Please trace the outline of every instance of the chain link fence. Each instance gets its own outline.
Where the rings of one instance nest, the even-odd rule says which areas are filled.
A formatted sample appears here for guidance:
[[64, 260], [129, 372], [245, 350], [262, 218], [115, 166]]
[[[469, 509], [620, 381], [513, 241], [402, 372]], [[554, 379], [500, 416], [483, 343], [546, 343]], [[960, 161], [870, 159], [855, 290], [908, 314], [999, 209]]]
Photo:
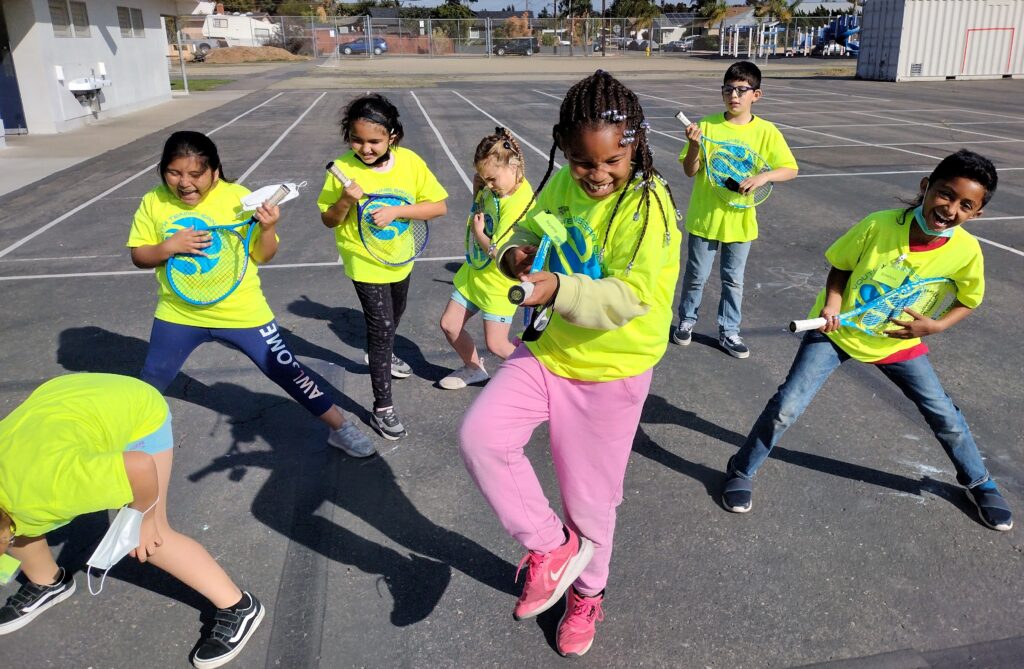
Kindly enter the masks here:
[[547, 55], [571, 57], [619, 56], [628, 57], [684, 57], [690, 55], [718, 55], [750, 59], [786, 56], [856, 56], [859, 52], [858, 17], [842, 16], [799, 17], [785, 23], [765, 19], [712, 26], [698, 14], [669, 14], [647, 19], [578, 17], [552, 18], [511, 17], [502, 19], [486, 18], [446, 19], [417, 18], [331, 17], [325, 21], [314, 17], [263, 17], [222, 15], [179, 17], [179, 36], [188, 51], [205, 54], [211, 49], [232, 46], [277, 46], [296, 54], [318, 58], [381, 57], [397, 55], [489, 57]]

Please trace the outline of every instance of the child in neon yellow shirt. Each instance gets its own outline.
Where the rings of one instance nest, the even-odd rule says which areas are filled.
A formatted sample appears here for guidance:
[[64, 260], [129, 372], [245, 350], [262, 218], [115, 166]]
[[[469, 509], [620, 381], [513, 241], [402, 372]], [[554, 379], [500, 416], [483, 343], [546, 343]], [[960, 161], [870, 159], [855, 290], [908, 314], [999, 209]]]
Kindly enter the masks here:
[[726, 105], [726, 112], [708, 116], [686, 128], [689, 144], [679, 157], [687, 177], [695, 178], [686, 220], [687, 240], [687, 259], [679, 308], [680, 323], [671, 333], [672, 342], [685, 346], [691, 342], [705, 284], [710, 274], [716, 253], [721, 250], [720, 269], [722, 286], [718, 312], [718, 337], [720, 346], [729, 354], [738, 358], [749, 358], [749, 349], [740, 337], [740, 327], [744, 270], [752, 241], [758, 236], [755, 208], [740, 209], [732, 208], [717, 197], [702, 165], [701, 137], [745, 144], [768, 162], [772, 170], [743, 180], [739, 185], [741, 191], [753, 190], [767, 182], [787, 181], [797, 176], [797, 164], [783, 137], [773, 124], [752, 114], [751, 107], [761, 96], [761, 74], [756, 65], [748, 62], [738, 62], [729, 67], [724, 76], [722, 92]]
[[[516, 283], [504, 275], [493, 260], [500, 248], [533, 201], [533, 190], [525, 176], [525, 161], [518, 143], [507, 129], [500, 127], [479, 142], [475, 153], [474, 208], [467, 222], [467, 262], [457, 271], [453, 280], [454, 290], [441, 318], [440, 326], [448, 341], [460, 356], [464, 366], [441, 380], [438, 384], [443, 388], [453, 390], [490, 379], [466, 326], [467, 322], [474, 313], [482, 312], [485, 341], [489, 350], [502, 361], [515, 350], [508, 337], [517, 306], [508, 301], [508, 289]], [[470, 263], [469, 254], [475, 254]]]
[[[496, 256], [505, 275], [534, 285], [524, 304], [554, 312], [541, 337], [518, 346], [470, 407], [460, 429], [461, 454], [472, 477], [508, 532], [528, 551], [522, 562], [527, 578], [512, 615], [518, 619], [535, 617], [566, 595], [566, 611], [556, 632], [556, 649], [564, 656], [583, 656], [593, 644], [609, 574], [617, 508], [621, 501], [625, 471], [654, 368], [666, 350], [672, 298], [678, 276], [680, 235], [671, 194], [655, 168], [647, 136], [649, 125], [635, 93], [601, 69], [568, 90], [552, 133], [568, 164], [552, 176], [555, 146], [534, 207]], [[536, 426], [548, 422], [551, 451], [563, 503], [564, 523], [552, 508], [524, 451]], [[549, 255], [547, 270], [529, 274], [541, 235], [536, 216], [553, 215], [566, 229], [567, 240]]]
[[323, 224], [333, 230], [346, 275], [352, 280], [363, 310], [366, 327], [367, 355], [374, 401], [371, 424], [382, 437], [396, 441], [407, 434], [394, 406], [391, 379], [409, 377], [413, 370], [393, 353], [395, 335], [405, 309], [413, 263], [392, 267], [379, 262], [361, 244], [357, 218], [358, 204], [365, 194], [384, 192], [400, 195], [412, 204], [379, 208], [373, 214], [376, 224], [383, 226], [398, 218], [428, 220], [445, 215], [447, 193], [420, 157], [412, 151], [399, 146], [404, 134], [398, 109], [382, 94], [367, 94], [352, 101], [344, 110], [341, 125], [343, 139], [351, 148], [334, 160], [350, 181], [344, 185], [329, 172], [317, 202]]
[[[984, 525], [1003, 532], [1012, 529], [1012, 513], [987, 470], [964, 417], [943, 388], [928, 359], [928, 348], [921, 338], [944, 331], [967, 317], [984, 297], [984, 269], [980, 244], [961, 225], [979, 216], [997, 188], [996, 168], [986, 158], [965, 149], [944, 158], [921, 184], [921, 194], [909, 209], [874, 212], [852, 228], [831, 246], [825, 254], [832, 266], [824, 287], [810, 313], [826, 319], [826, 325], [805, 335], [786, 379], [759, 416], [740, 450], [729, 460], [722, 498], [725, 509], [742, 514], [752, 509], [752, 478], [784, 433], [795, 422], [836, 367], [851, 358], [876, 365], [916, 405], [954, 465], [958, 482], [966, 487], [969, 499], [976, 505]], [[841, 325], [837, 316], [909, 281], [924, 278], [950, 278], [956, 283], [956, 301], [946, 315], [933, 319], [907, 309], [905, 319], [896, 319], [883, 336], [872, 336]]]
[[45, 535], [84, 514], [128, 505], [143, 514], [138, 546], [130, 554], [141, 562], [150, 562], [209, 599], [216, 606], [215, 625], [203, 638], [191, 661], [199, 668], [220, 666], [238, 655], [264, 617], [264, 607], [253, 595], [240, 590], [202, 546], [168, 526], [167, 501], [174, 446], [169, 409], [161, 393], [147, 383], [133, 378], [106, 374], [75, 374], [56, 378], [43, 384], [0, 422], [0, 558], [5, 551], [19, 562], [27, 580], [0, 610], [0, 635], [11, 633], [29, 624], [43, 612], [72, 596], [76, 588], [73, 575], [55, 564]]

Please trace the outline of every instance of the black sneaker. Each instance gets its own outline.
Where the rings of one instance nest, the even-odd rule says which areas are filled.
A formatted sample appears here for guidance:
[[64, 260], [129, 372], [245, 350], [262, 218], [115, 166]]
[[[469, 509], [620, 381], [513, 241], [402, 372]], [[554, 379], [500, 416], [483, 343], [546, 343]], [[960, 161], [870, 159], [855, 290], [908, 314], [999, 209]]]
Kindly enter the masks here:
[[372, 414], [371, 424], [378, 433], [383, 437], [389, 440], [397, 440], [406, 435], [406, 430], [392, 407], [381, 410], [374, 410]]
[[69, 598], [74, 594], [76, 586], [73, 576], [61, 567], [56, 580], [53, 585], [37, 585], [29, 581], [22, 585], [16, 593], [11, 596], [0, 610], [0, 635], [11, 633], [27, 625], [44, 611]]
[[260, 624], [265, 614], [265, 608], [254, 596], [244, 591], [242, 599], [235, 607], [217, 610], [214, 616], [214, 626], [202, 640], [192, 659], [194, 666], [200, 669], [212, 669], [228, 663], [239, 654]]
[[992, 480], [975, 487], [966, 489], [967, 495], [977, 508], [982, 521], [987, 527], [999, 531], [1009, 531], [1013, 526], [1012, 513], [1008, 505]]
[[720, 335], [719, 342], [720, 346], [730, 355], [737, 358], [742, 359], [749, 357], [750, 353], [748, 347], [744, 344], [742, 338], [737, 334], [732, 335]]
[[726, 475], [726, 479], [723, 485], [722, 494], [722, 503], [724, 508], [728, 511], [735, 513], [746, 513], [750, 511], [752, 507], [752, 481], [731, 473]]
[[[391, 359], [391, 376], [396, 379], [401, 379], [409, 377], [412, 373], [412, 367], [393, 353]], [[368, 353], [364, 353], [364, 362], [369, 365], [369, 357]]]
[[692, 330], [695, 323], [687, 322], [681, 322], [677, 328], [673, 329], [671, 336], [671, 340], [674, 344], [685, 346], [690, 344], [692, 340]]

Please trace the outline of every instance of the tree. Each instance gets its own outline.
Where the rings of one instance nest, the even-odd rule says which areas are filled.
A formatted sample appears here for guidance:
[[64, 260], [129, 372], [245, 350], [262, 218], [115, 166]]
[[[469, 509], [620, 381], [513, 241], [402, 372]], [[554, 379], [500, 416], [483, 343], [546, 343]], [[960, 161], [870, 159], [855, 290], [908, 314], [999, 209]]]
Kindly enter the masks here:
[[785, 0], [758, 0], [755, 6], [755, 15], [759, 17], [773, 17], [777, 20], [783, 23], [787, 23], [791, 21], [800, 4], [801, 0], [793, 0], [793, 2], [788, 2]]
[[718, 22], [719, 25], [720, 56], [724, 54], [724, 42], [725, 44], [724, 24], [728, 14], [728, 6], [724, 0], [707, 0], [701, 6], [698, 13], [707, 19], [710, 26]]

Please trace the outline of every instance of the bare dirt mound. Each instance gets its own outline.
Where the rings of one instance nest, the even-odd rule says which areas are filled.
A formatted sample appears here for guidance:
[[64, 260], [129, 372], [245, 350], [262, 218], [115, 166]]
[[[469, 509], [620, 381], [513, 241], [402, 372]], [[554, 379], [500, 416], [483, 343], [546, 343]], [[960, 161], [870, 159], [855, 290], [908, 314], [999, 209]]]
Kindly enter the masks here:
[[300, 61], [309, 60], [308, 57], [295, 55], [280, 47], [263, 46], [259, 47], [230, 47], [211, 50], [205, 58], [205, 63], [220, 64], [232, 64], [252, 62], [285, 61]]

